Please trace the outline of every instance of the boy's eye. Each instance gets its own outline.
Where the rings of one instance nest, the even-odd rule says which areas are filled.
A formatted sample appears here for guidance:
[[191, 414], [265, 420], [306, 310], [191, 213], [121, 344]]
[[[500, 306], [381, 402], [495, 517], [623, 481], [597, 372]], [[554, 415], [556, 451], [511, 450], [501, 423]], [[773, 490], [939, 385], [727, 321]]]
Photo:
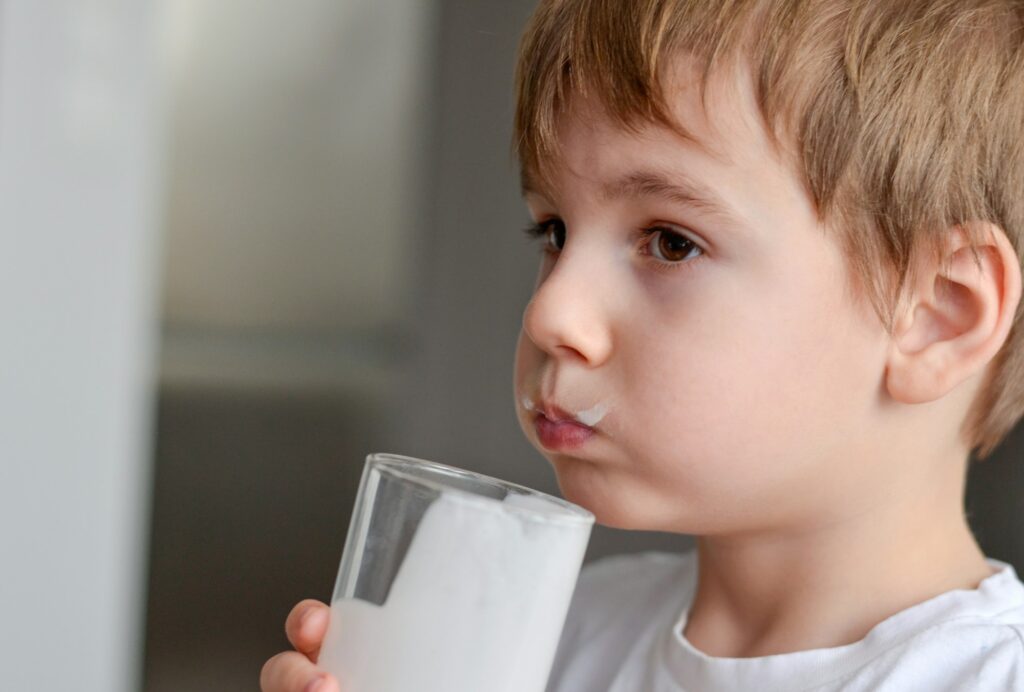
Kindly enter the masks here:
[[557, 252], [561, 251], [564, 246], [566, 238], [566, 230], [564, 222], [559, 219], [550, 219], [545, 221], [538, 223], [526, 229], [526, 233], [530, 236], [536, 238], [544, 238], [545, 250]]
[[[697, 244], [684, 235], [667, 227], [650, 227], [640, 232], [647, 239], [643, 246], [646, 253], [665, 263], [680, 263], [703, 251]], [[543, 249], [547, 252], [558, 253], [564, 248], [567, 230], [564, 221], [554, 218], [532, 225], [524, 230], [531, 238], [542, 238], [544, 243]]]
[[650, 237], [647, 244], [648, 252], [656, 258], [666, 262], [680, 262], [689, 258], [695, 250], [699, 252], [700, 248], [693, 242], [681, 234], [666, 228], [651, 228], [644, 232]]

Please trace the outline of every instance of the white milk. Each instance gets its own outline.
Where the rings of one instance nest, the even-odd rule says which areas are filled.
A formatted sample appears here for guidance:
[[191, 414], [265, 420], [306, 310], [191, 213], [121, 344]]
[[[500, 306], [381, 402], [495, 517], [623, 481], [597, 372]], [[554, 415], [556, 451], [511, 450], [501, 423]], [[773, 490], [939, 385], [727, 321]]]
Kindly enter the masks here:
[[501, 504], [446, 494], [437, 499], [424, 515], [383, 607], [360, 600], [339, 599], [333, 603], [330, 626], [318, 664], [338, 677], [344, 692], [542, 692], [544, 690], [591, 528], [584, 522], [555, 525], [544, 515], [552, 513], [551, 505], [540, 498], [510, 495], [506, 503], [529, 511], [505, 511]]

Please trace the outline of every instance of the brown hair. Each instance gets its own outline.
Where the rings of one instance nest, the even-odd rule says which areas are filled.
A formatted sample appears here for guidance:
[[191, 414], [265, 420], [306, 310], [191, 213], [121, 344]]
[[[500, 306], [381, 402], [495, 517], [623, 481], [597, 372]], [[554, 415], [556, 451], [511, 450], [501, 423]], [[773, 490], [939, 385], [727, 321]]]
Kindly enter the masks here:
[[[777, 151], [788, 141], [793, 161], [823, 221], [839, 233], [854, 275], [890, 331], [898, 302], [922, 252], [942, 259], [946, 230], [958, 225], [977, 243], [976, 221], [989, 221], [1001, 227], [1020, 254], [1024, 216], [1024, 1], [1008, 0], [542, 0], [521, 41], [516, 72], [517, 98], [514, 142], [524, 173], [537, 176], [557, 156], [557, 122], [573, 95], [594, 95], [621, 126], [657, 121], [690, 138], [684, 125], [670, 118], [664, 81], [673, 59], [684, 53], [698, 61], [703, 96], [713, 69], [742, 60], [750, 68], [758, 103]], [[1024, 302], [964, 425], [964, 433], [979, 458], [987, 457], [1024, 413]]]

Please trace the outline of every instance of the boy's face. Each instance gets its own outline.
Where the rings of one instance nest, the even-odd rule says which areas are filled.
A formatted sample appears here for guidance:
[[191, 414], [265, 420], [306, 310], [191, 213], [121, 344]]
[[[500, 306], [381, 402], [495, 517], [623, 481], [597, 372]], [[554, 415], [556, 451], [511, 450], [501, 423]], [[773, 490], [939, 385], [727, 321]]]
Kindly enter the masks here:
[[[543, 256], [534, 295], [527, 307], [517, 348], [515, 385], [518, 419], [529, 440], [553, 463], [563, 495], [593, 511], [601, 523], [619, 527], [707, 534], [788, 524], [877, 499], [887, 441], [880, 413], [888, 337], [868, 303], [853, 298], [844, 257], [834, 235], [822, 226], [798, 177], [772, 153], [748, 80], [710, 83], [707, 119], [699, 106], [699, 93], [680, 77], [673, 92], [675, 114], [714, 154], [655, 124], [633, 133], [609, 121], [593, 103], [577, 102], [560, 129], [561, 158], [553, 167], [550, 184], [528, 183], [525, 196], [531, 215], [547, 232], [550, 251]], [[546, 404], [591, 421], [604, 412], [591, 435], [563, 426], [561, 442], [537, 412]], [[719, 197], [722, 214], [685, 197]]]

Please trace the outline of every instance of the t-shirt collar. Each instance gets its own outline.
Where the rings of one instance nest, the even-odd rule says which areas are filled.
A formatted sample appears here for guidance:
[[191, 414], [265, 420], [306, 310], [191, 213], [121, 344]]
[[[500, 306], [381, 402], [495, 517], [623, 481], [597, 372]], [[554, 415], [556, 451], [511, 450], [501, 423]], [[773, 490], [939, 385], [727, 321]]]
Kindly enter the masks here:
[[942, 621], [967, 615], [994, 615], [1015, 602], [1024, 606], [1024, 588], [1011, 565], [988, 557], [987, 562], [995, 571], [983, 580], [976, 589], [957, 589], [946, 592], [896, 613], [878, 624], [861, 640], [847, 645], [751, 658], [710, 657], [691, 645], [683, 635], [693, 594], [691, 590], [676, 622], [662, 639], [661, 648], [666, 666], [681, 688], [687, 690], [758, 690], [762, 692], [789, 692], [804, 685], [821, 684], [830, 679], [837, 679], [861, 667], [900, 641]]

